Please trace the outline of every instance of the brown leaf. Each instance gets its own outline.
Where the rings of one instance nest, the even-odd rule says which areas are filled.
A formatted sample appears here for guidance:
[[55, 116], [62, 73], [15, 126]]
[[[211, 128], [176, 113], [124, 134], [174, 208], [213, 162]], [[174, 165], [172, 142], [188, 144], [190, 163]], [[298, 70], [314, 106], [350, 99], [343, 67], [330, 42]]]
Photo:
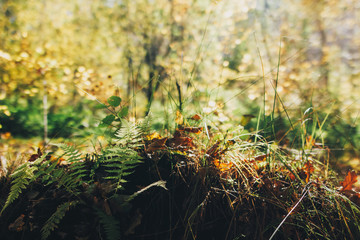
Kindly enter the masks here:
[[29, 162], [33, 162], [34, 161], [42, 156], [42, 153], [39, 147], [36, 154], [32, 154], [28, 160]]
[[217, 159], [219, 156], [220, 149], [219, 147], [220, 141], [218, 141], [209, 149], [208, 149], [206, 153], [210, 159]]
[[268, 155], [266, 154], [262, 154], [264, 155], [259, 155], [254, 158], [256, 161], [265, 161]]
[[193, 143], [192, 138], [188, 137], [183, 137], [179, 136], [175, 137], [174, 135], [174, 138], [169, 139], [167, 143], [168, 146], [174, 148], [192, 148], [196, 146]]
[[21, 214], [15, 221], [8, 226], [8, 229], [11, 231], [15, 231], [19, 232], [22, 231], [25, 224], [24, 219], [25, 215], [23, 214]]
[[196, 114], [190, 118], [193, 120], [194, 120], [198, 121], [202, 119], [200, 115], [198, 114]]
[[342, 186], [341, 192], [348, 190], [352, 190], [352, 185], [357, 182], [357, 176], [355, 172], [356, 171], [349, 171], [347, 175], [344, 180], [345, 181], [340, 182], [340, 183]]
[[202, 127], [184, 127], [180, 130], [184, 130], [183, 131], [197, 134], [201, 133], [203, 129]]
[[160, 139], [153, 139], [152, 143], [150, 143], [146, 150], [148, 152], [153, 152], [157, 150], [164, 149], [166, 148], [165, 144], [168, 139], [166, 138], [162, 138]]

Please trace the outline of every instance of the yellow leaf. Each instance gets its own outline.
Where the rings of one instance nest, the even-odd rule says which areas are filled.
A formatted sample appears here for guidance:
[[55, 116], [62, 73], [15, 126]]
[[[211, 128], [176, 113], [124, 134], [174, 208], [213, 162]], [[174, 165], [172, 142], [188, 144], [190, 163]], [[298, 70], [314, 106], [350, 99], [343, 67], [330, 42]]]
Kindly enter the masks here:
[[183, 116], [179, 110], [177, 110], [176, 113], [176, 117], [175, 121], [178, 125], [182, 125], [183, 123]]
[[161, 135], [157, 132], [152, 132], [154, 133], [145, 136], [147, 141], [148, 139], [149, 141], [155, 139], [160, 139], [161, 137]]

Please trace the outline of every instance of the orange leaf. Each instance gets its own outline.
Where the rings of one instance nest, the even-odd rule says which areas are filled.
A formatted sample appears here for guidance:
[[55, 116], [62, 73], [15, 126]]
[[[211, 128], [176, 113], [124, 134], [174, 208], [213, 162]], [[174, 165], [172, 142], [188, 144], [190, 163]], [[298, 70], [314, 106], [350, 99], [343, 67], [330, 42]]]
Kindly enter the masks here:
[[306, 176], [306, 183], [310, 182], [309, 181], [310, 175], [314, 172], [314, 168], [312, 164], [309, 162], [307, 162], [306, 164], [305, 162], [304, 169]]
[[220, 162], [220, 161], [216, 159], [216, 160], [213, 161], [213, 162], [215, 166], [216, 167], [222, 172], [230, 170], [232, 168], [233, 164], [232, 162], [226, 163]]
[[201, 120], [201, 116], [198, 114], [196, 114], [190, 118], [193, 120], [194, 120], [198, 121]]
[[9, 132], [4, 132], [6, 133], [1, 133], [0, 136], [1, 139], [7, 140], [11, 138], [11, 133]]
[[344, 181], [340, 182], [340, 184], [341, 184], [343, 188], [342, 187], [341, 192], [348, 190], [352, 190], [352, 185], [357, 182], [357, 176], [355, 172], [356, 171], [349, 171], [346, 177], [345, 177]]
[[306, 144], [308, 147], [313, 146], [315, 145], [315, 141], [312, 136], [308, 136], [306, 139]]
[[290, 172], [289, 177], [293, 182], [296, 178], [295, 175], [291, 173]]

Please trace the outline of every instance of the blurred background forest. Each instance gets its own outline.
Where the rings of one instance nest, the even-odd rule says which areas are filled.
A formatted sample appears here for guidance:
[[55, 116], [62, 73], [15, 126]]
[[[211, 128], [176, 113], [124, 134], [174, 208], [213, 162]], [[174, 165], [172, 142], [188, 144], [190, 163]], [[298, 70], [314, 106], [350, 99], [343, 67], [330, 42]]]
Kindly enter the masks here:
[[[292, 137], [288, 131], [301, 119], [306, 119], [304, 113], [309, 109], [318, 116], [317, 121], [324, 124], [319, 135], [336, 156], [347, 152], [358, 162], [360, 147], [360, 21], [360, 2], [355, 0], [224, 0], [220, 1], [200, 0], [61, 0], [0, 0], [0, 129], [3, 147], [8, 138], [57, 137], [83, 136], [96, 126], [106, 114], [105, 110], [96, 108], [99, 103], [106, 103], [106, 99], [113, 95], [122, 97], [122, 106], [129, 106], [128, 118], [142, 118], [151, 111], [154, 118], [154, 127], [158, 129], [170, 129], [173, 123], [175, 112], [180, 109], [187, 116], [198, 114], [211, 116], [212, 127], [227, 129], [232, 126], [241, 125], [248, 132], [255, 131], [258, 115], [270, 116], [274, 109], [278, 141]], [[274, 96], [277, 92], [277, 100], [275, 105]], [[290, 142], [291, 147], [298, 147]]]

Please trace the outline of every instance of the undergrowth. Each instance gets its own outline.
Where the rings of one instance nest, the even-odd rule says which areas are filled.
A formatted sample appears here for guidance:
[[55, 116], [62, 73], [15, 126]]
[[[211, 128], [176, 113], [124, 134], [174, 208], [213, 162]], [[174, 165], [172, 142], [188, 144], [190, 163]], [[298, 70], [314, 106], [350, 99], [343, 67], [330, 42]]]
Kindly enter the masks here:
[[[20, 238], [27, 239], [121, 239], [360, 239], [360, 194], [353, 189], [357, 175], [350, 171], [343, 182], [339, 183], [326, 158], [314, 150], [324, 148], [323, 144], [316, 144], [318, 139], [322, 140], [321, 131], [325, 121], [310, 121], [305, 117], [299, 124], [300, 138], [303, 146], [298, 151], [270, 140], [259, 130], [253, 133], [246, 132], [240, 127], [224, 132], [209, 127], [202, 115], [184, 116], [179, 110], [174, 118], [176, 129], [163, 135], [151, 130], [150, 116], [138, 124], [125, 120], [128, 110], [121, 107], [119, 98], [111, 97], [105, 106], [112, 111], [102, 122], [108, 126], [110, 138], [108, 144], [93, 152], [82, 152], [78, 146], [62, 144], [56, 146], [62, 150], [62, 155], [44, 154], [40, 151], [16, 169], [4, 186], [9, 192], [7, 199], [2, 199], [1, 222], [1, 232], [5, 233], [5, 239]], [[303, 113], [306, 117], [310, 110]]]

